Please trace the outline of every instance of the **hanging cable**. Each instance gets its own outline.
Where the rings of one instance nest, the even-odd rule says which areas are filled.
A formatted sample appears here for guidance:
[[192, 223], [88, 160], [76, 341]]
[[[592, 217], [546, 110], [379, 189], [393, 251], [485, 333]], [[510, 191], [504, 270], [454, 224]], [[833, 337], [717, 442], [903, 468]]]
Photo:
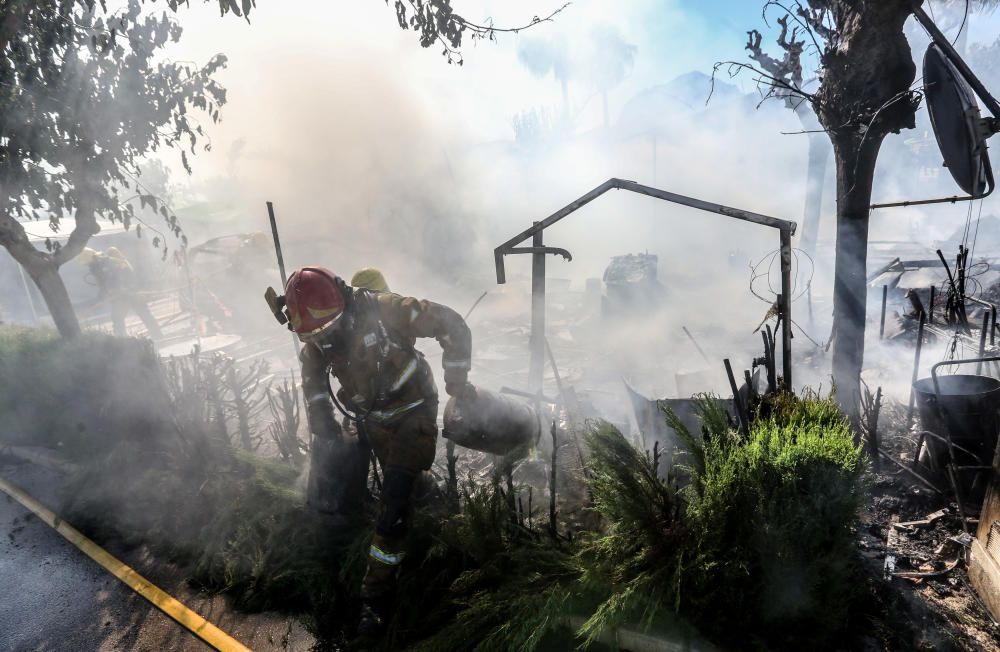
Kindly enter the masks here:
[[971, 249], [970, 254], [970, 259], [974, 259], [974, 254], [975, 252], [979, 229], [982, 217], [983, 200], [981, 198], [978, 203], [979, 204], [979, 208], [973, 240]]
[[[767, 278], [768, 291], [776, 297], [781, 293], [780, 287], [775, 287], [775, 275], [780, 279], [780, 274], [775, 274], [775, 267], [780, 264], [780, 250], [774, 250], [760, 259], [757, 263], [750, 266], [751, 273], [750, 288], [751, 294], [765, 303], [772, 304], [774, 300], [765, 297], [758, 293], [756, 283], [760, 278]], [[803, 250], [796, 248], [792, 248], [792, 261], [794, 269], [791, 287], [792, 301], [797, 300], [806, 294], [815, 274], [815, 264], [813, 258]], [[809, 270], [805, 282], [801, 285], [803, 289], [797, 292], [802, 266], [799, 257], [803, 257], [809, 262]], [[766, 264], [766, 271], [761, 270]]]

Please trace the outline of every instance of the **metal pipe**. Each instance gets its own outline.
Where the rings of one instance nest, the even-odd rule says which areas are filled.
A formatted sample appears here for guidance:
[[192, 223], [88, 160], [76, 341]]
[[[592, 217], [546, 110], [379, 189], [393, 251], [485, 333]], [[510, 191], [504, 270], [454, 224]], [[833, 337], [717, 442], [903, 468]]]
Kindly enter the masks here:
[[888, 285], [883, 285], [881, 309], [880, 328], [880, 340], [884, 338], [887, 301]]
[[682, 329], [699, 353], [705, 362], [710, 364], [709, 360], [705, 353], [686, 326], [682, 326]]
[[910, 303], [915, 314], [926, 313], [922, 302], [918, 294], [915, 290], [911, 289], [907, 291], [906, 298]]
[[[947, 466], [947, 472], [957, 503], [963, 529], [966, 533], [971, 534], [969, 526], [963, 499], [954, 466], [954, 455], [952, 452], [952, 463]], [[949, 441], [950, 444], [950, 436]]]
[[741, 400], [730, 360], [726, 357], [724, 364], [733, 395], [734, 406], [739, 424], [740, 430], [745, 439], [749, 439], [749, 426], [747, 414]]
[[480, 303], [487, 295], [488, 293], [487, 291], [483, 291], [482, 293], [466, 313], [463, 318], [464, 321], [468, 321], [469, 318], [472, 313]]
[[[532, 319], [530, 341], [529, 387], [541, 393], [543, 387], [545, 347], [545, 313], [546, 271], [545, 258], [546, 254], [542, 252], [532, 253], [532, 296], [531, 311]], [[540, 248], [544, 247], [542, 230], [538, 230], [533, 235], [533, 247]]]
[[[268, 212], [270, 225], [282, 284], [282, 293], [287, 283], [287, 278], [283, 255], [277, 228], [273, 203], [267, 200], [266, 204]], [[291, 336], [296, 357], [299, 353], [299, 338], [293, 333]]]
[[915, 404], [915, 393], [913, 385], [918, 379], [919, 366], [923, 340], [926, 317], [925, 313], [921, 312], [919, 319], [918, 336], [915, 351], [915, 355], [911, 383], [907, 417], [907, 429], [912, 422]]
[[748, 391], [752, 396], [756, 397], [757, 395], [754, 385], [750, 370], [744, 370], [744, 377], [745, 383], [748, 387]]
[[870, 283], [896, 265], [901, 263], [900, 257], [895, 257], [892, 261], [871, 273], [866, 280]]
[[572, 256], [570, 252], [564, 248], [550, 247], [533, 247], [514, 247], [509, 249], [504, 253], [509, 254], [557, 254], [561, 256], [567, 261], [572, 261]]
[[813, 313], [813, 301], [811, 287], [811, 278], [807, 285], [807, 299], [808, 303], [809, 317], [810, 329], [813, 329], [815, 327]]
[[791, 347], [792, 331], [791, 303], [792, 299], [791, 278], [791, 240], [792, 232], [786, 229], [780, 229], [780, 241], [781, 277], [782, 294], [779, 298], [779, 314], [782, 320], [782, 340], [783, 372], [786, 389], [793, 392]]
[[[564, 386], [555, 357], [547, 337], [543, 339], [545, 347], [557, 387], [562, 406], [565, 410], [570, 424], [577, 420], [582, 418], [575, 400], [575, 395], [569, 389]], [[589, 474], [578, 438], [577, 429], [570, 426], [572, 434], [574, 445], [577, 451], [581, 469], [585, 476], [589, 478]]]
[[954, 196], [945, 198], [933, 199], [900, 201], [874, 204], [870, 205], [869, 209], [876, 209], [925, 205], [944, 203], [953, 203], [978, 200], [983, 198], [984, 196]]
[[713, 203], [677, 194], [629, 181], [618, 179], [612, 179], [616, 188], [630, 191], [698, 209], [723, 215], [737, 219], [778, 229], [789, 231], [789, 236], [794, 235], [798, 225], [794, 222], [727, 206]]
[[943, 495], [943, 492], [939, 489], [930, 481], [917, 473], [912, 469], [893, 457], [883, 449], [879, 448], [879, 453], [884, 457], [896, 465], [901, 469], [914, 477], [927, 487], [937, 493]]
[[966, 297], [966, 301], [971, 301], [989, 309], [992, 323], [989, 328], [990, 332], [990, 342], [991, 346], [995, 344], [995, 333], [997, 326], [997, 306], [992, 303], [984, 301], [975, 297]]
[[956, 273], [959, 291], [959, 309], [961, 313], [963, 322], [965, 325], [967, 333], [971, 334], [971, 329], [969, 326], [966, 301], [967, 301], [966, 290], [966, 277], [968, 250], [960, 245], [956, 265]]
[[931, 371], [932, 380], [934, 385], [936, 394], [940, 394], [938, 382], [937, 371], [941, 366], [956, 366], [964, 364], [987, 362], [996, 362], [1000, 361], [1000, 356], [985, 357], [968, 359], [952, 360], [948, 360], [937, 363], [932, 366]]
[[967, 320], [965, 319], [964, 302], [960, 294], [954, 277], [941, 249], [936, 252], [944, 267], [948, 278], [953, 297], [962, 304], [962, 307], [958, 309], [958, 315], [961, 322], [965, 329], [969, 331]]
[[962, 300], [962, 309], [965, 310], [965, 267], [970, 252], [961, 245], [958, 245], [958, 256], [955, 257], [955, 274], [958, 278], [958, 292], [959, 296]]
[[774, 359], [773, 335], [771, 335], [770, 326], [766, 325], [766, 331], [761, 331], [764, 348], [764, 364], [767, 383], [767, 392], [772, 393], [776, 391], [776, 385]]
[[499, 393], [512, 395], [543, 402], [553, 405], [558, 405], [560, 400], [538, 393], [533, 393], [505, 386], [501, 386]]
[[938, 249], [936, 252], [941, 262], [945, 269], [949, 284], [953, 294], [957, 295], [958, 291], [955, 282], [954, 277], [941, 249]]
[[[989, 330], [991, 316], [989, 312], [984, 311], [983, 316], [983, 322], [980, 335], [980, 339], [978, 355], [981, 359], [985, 355], [985, 351], [987, 335], [987, 331]], [[982, 360], [977, 364], [976, 375], [981, 375], [982, 371]]]
[[498, 285], [506, 282], [504, 256], [530, 237], [533, 241], [532, 254], [533, 258], [532, 279], [532, 324], [531, 365], [529, 369], [529, 379], [537, 382], [540, 389], [543, 374], [544, 350], [539, 338], [544, 335], [544, 260], [542, 231], [612, 189], [621, 189], [737, 219], [778, 229], [780, 233], [780, 243], [782, 282], [782, 294], [779, 298], [779, 314], [782, 319], [783, 368], [786, 385], [792, 387], [791, 341], [792, 335], [791, 302], [791, 238], [797, 228], [797, 223], [705, 201], [665, 191], [626, 180], [612, 178], [495, 248], [494, 253]]
[[273, 204], [271, 201], [267, 201], [266, 204], [269, 216], [270, 225], [277, 258], [278, 265], [283, 289], [287, 282], [286, 269], [284, 264], [283, 255], [277, 228]]
[[744, 221], [763, 225], [789, 232], [789, 238], [796, 232], [797, 223], [705, 201], [665, 191], [622, 179], [612, 178], [527, 229], [495, 248], [494, 252], [498, 285], [506, 282], [504, 256], [509, 250], [589, 203], [612, 189], [620, 189], [650, 196], [698, 209], [723, 215]]
[[933, 319], [935, 303], [935, 294], [936, 288], [933, 284], [930, 288], [929, 304], [928, 315], [928, 323], [933, 324]]

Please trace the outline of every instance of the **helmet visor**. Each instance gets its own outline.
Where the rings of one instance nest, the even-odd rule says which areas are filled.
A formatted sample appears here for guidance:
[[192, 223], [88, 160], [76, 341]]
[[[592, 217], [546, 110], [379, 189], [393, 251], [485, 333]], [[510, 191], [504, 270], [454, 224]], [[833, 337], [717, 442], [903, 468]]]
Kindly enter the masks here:
[[314, 345], [323, 350], [332, 348], [336, 340], [343, 329], [342, 326], [344, 322], [343, 315], [345, 314], [342, 312], [333, 319], [321, 327], [310, 332], [298, 334], [300, 341]]

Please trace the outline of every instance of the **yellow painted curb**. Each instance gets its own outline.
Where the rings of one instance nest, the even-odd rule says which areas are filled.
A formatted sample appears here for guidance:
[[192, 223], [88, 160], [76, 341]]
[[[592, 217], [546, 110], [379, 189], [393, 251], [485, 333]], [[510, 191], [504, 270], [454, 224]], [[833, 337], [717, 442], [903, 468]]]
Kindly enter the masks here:
[[0, 478], [0, 488], [91, 558], [139, 594], [213, 648], [225, 652], [251, 652], [248, 648], [147, 580], [133, 569], [116, 558], [64, 521], [57, 515], [26, 493]]

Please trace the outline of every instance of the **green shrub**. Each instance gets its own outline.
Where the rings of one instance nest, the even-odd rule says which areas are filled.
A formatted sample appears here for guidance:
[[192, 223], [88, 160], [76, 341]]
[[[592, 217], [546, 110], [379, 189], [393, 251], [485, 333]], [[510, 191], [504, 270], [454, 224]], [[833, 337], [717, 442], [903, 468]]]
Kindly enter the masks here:
[[772, 401], [753, 423], [747, 440], [730, 427], [720, 402], [705, 396], [698, 400], [703, 426], [701, 437], [693, 434], [669, 411], [665, 417], [689, 447], [686, 466], [675, 467], [678, 477], [691, 484], [677, 491], [673, 479], [658, 478], [656, 458], [633, 448], [617, 430], [605, 423], [594, 424], [588, 436], [590, 481], [595, 510], [603, 517], [604, 528], [583, 538], [576, 560], [586, 589], [601, 600], [579, 633], [588, 641], [629, 620], [650, 626], [677, 613], [713, 639], [739, 649], [790, 649], [838, 647], [849, 630], [849, 619], [863, 592], [853, 534], [864, 493], [864, 459], [843, 416], [832, 401], [808, 394], [803, 400], [787, 397]]
[[583, 584], [591, 594], [601, 597], [600, 603], [579, 631], [587, 642], [593, 642], [601, 634], [634, 618], [649, 626], [665, 611], [673, 611], [678, 597], [677, 588], [683, 571], [684, 543], [687, 533], [683, 517], [683, 503], [675, 487], [657, 476], [658, 461], [652, 454], [639, 452], [610, 424], [599, 422], [592, 425], [586, 436], [590, 457], [588, 465], [590, 486], [595, 510], [602, 516], [605, 526], [602, 531], [583, 535], [577, 558]]
[[112, 337], [101, 333], [87, 332], [71, 340], [60, 338], [56, 331], [0, 326], [0, 414], [4, 414], [4, 426], [0, 438], [7, 443], [61, 448], [68, 457], [79, 458], [98, 452], [105, 452], [122, 437], [148, 441], [149, 435], [163, 430], [151, 426], [157, 419], [165, 419], [169, 411], [157, 357], [147, 341]]
[[[792, 649], [835, 647], [843, 641], [859, 587], [853, 529], [864, 493], [864, 459], [834, 402], [811, 395], [798, 399], [785, 395], [761, 403], [747, 439], [732, 430], [719, 400], [700, 398], [702, 433], [691, 433], [669, 412], [665, 417], [689, 448], [686, 468], [675, 466], [678, 476], [662, 479], [656, 455], [639, 451], [608, 423], [592, 423], [588, 435], [587, 485], [597, 525], [572, 537], [547, 532], [545, 517], [527, 521], [498, 479], [464, 486], [459, 513], [450, 513], [447, 500], [417, 510], [396, 603], [381, 649], [453, 650], [564, 649], [593, 641], [626, 621], [676, 629], [676, 613], [708, 635], [735, 648]], [[184, 565], [198, 588], [229, 593], [240, 608], [286, 610], [304, 614], [315, 632], [341, 649], [358, 615], [357, 595], [365, 565], [373, 509], [357, 524], [333, 526], [307, 509], [296, 470], [236, 450], [220, 434], [195, 368], [165, 373], [146, 343], [93, 334], [68, 342], [49, 332], [0, 328], [0, 400], [7, 442], [57, 445], [81, 467], [66, 485], [66, 516], [99, 540], [116, 534], [135, 544], [142, 542]], [[568, 616], [584, 616], [585, 624], [575, 633], [568, 627]]]
[[679, 608], [708, 634], [739, 635], [742, 647], [751, 644], [763, 648], [807, 646], [836, 646], [836, 637], [848, 631], [850, 611], [857, 598], [855, 528], [865, 489], [864, 477], [865, 461], [845, 419], [831, 400], [813, 396], [782, 405], [767, 418], [753, 422], [747, 441], [732, 432], [715, 432], [694, 450], [704, 465], [686, 492], [688, 500], [686, 521], [691, 530], [691, 551]]
[[576, 605], [574, 585], [579, 576], [568, 543], [526, 525], [512, 508], [496, 478], [491, 484], [477, 485], [470, 481], [462, 490], [462, 512], [443, 519], [426, 513], [420, 520], [433, 517], [434, 521], [415, 524], [412, 565], [403, 570], [396, 616], [386, 649], [400, 649], [408, 638], [414, 649], [430, 652], [462, 649], [490, 651], [550, 649], [552, 632], [566, 628], [562, 618]]

